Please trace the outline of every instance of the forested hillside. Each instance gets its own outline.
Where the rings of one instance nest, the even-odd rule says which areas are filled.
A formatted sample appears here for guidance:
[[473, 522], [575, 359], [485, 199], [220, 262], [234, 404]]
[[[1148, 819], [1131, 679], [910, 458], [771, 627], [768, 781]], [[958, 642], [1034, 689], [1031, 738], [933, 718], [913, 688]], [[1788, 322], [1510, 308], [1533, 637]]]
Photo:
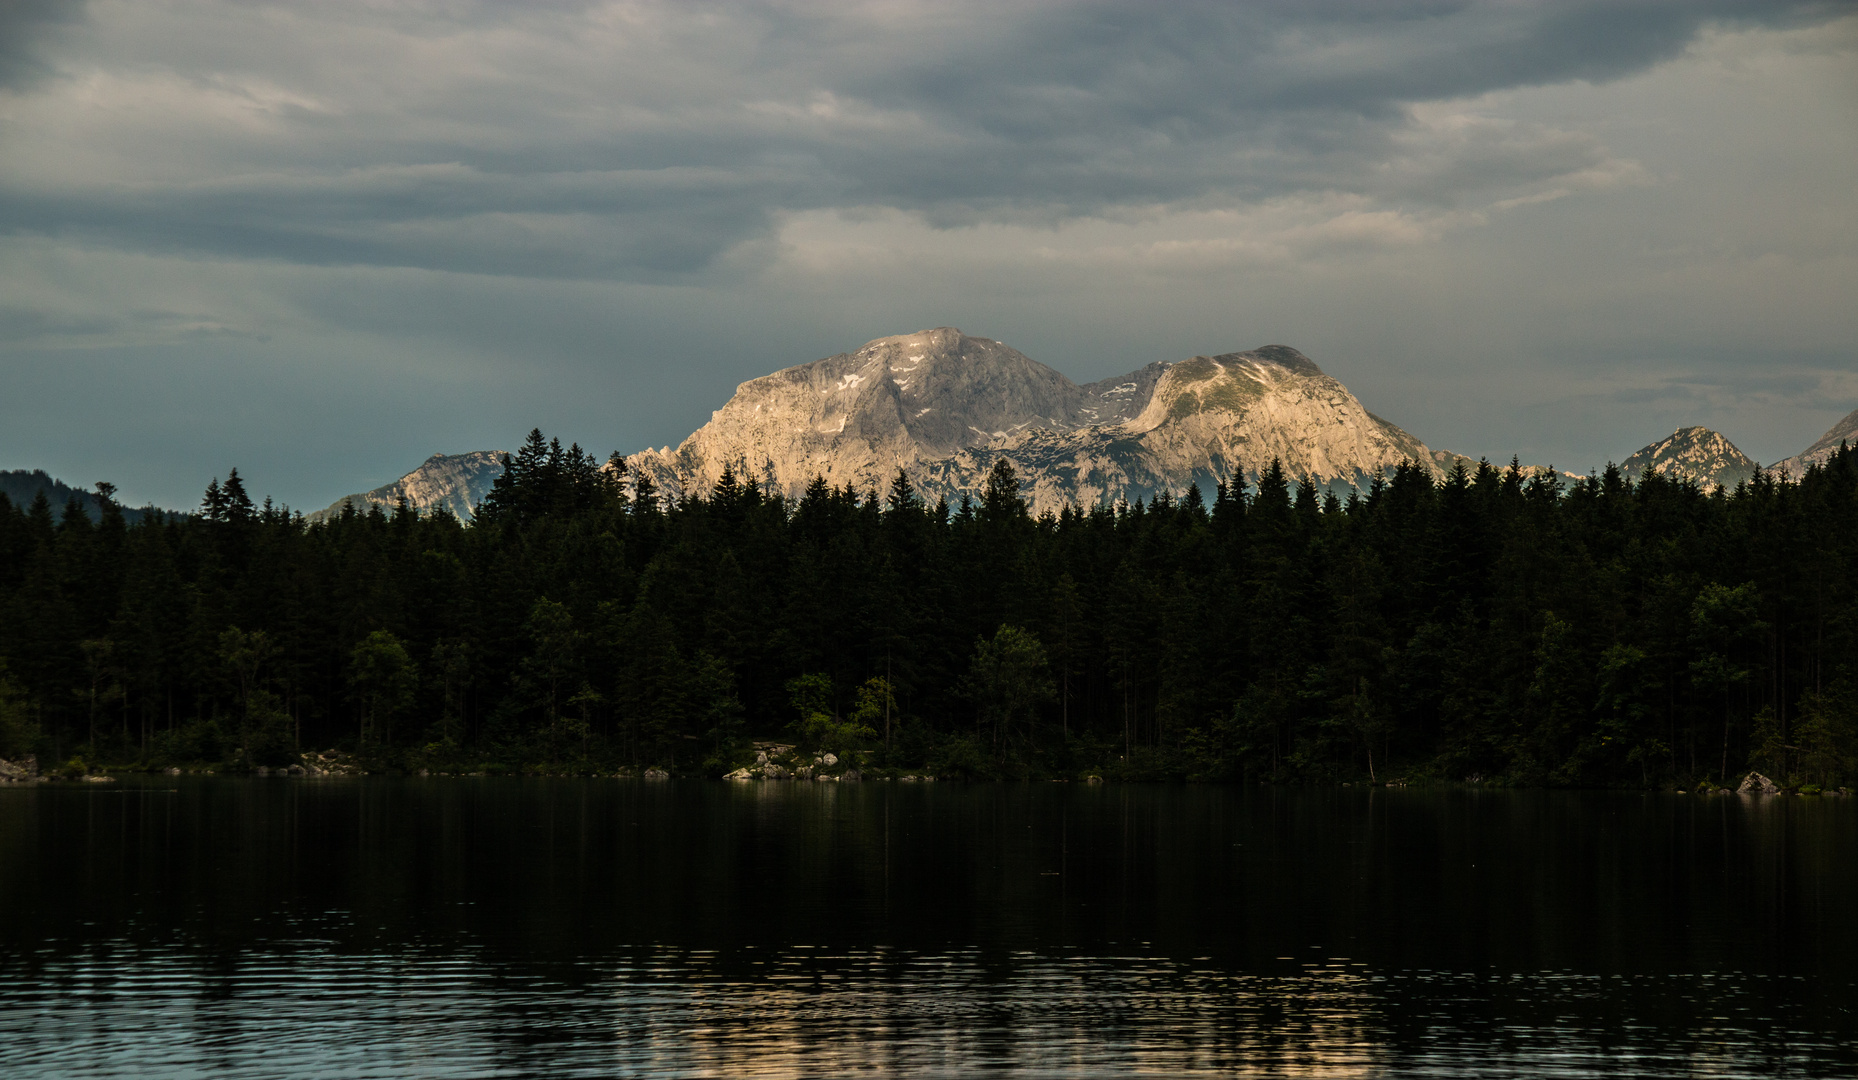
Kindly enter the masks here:
[[[0, 496], [19, 506], [28, 505], [42, 492], [54, 506], [62, 507], [75, 498], [94, 521], [100, 520], [103, 503], [114, 499], [114, 487], [106, 485], [96, 493], [72, 488], [39, 469], [0, 471]], [[134, 508], [118, 506], [118, 511], [130, 522], [138, 521], [147, 514], [159, 512], [152, 507]]]
[[1712, 496], [1651, 472], [1635, 487], [1614, 472], [1573, 484], [1484, 465], [1436, 481], [1416, 466], [1343, 503], [1268, 467], [1257, 488], [1031, 518], [1003, 460], [975, 505], [925, 506], [901, 474], [884, 493], [814, 487], [792, 502], [728, 473], [707, 497], [665, 506], [649, 486], [533, 432], [469, 527], [444, 513], [349, 512], [317, 525], [251, 500], [237, 474], [209, 488], [199, 516], [129, 522], [110, 504], [95, 524], [82, 508], [0, 502], [0, 758], [36, 750], [46, 762], [284, 764], [301, 748], [342, 747], [378, 768], [727, 771], [751, 756], [749, 737], [780, 737], [864, 757], [865, 765], [955, 776], [1185, 778], [1274, 782], [1444, 779], [1555, 785], [1690, 785], [1755, 767], [1797, 784], [1852, 782], [1858, 698], [1858, 455], [1844, 449], [1797, 481], [1767, 477]]

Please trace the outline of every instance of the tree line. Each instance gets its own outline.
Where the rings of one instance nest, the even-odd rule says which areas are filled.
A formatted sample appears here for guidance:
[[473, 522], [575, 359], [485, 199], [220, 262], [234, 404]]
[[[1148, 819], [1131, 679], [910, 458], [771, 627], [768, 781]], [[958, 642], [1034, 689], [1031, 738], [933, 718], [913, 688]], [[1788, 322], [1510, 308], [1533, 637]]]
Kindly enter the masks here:
[[977, 501], [927, 504], [901, 471], [883, 493], [813, 482], [797, 500], [732, 469], [709, 491], [669, 499], [616, 455], [602, 462], [533, 431], [468, 525], [445, 512], [351, 508], [320, 524], [250, 496], [236, 470], [209, 486], [198, 514], [125, 516], [104, 484], [87, 504], [0, 501], [0, 753], [80, 766], [283, 765], [305, 748], [337, 747], [378, 768], [727, 771], [751, 758], [756, 736], [857, 756], [866, 766], [974, 777], [1109, 777], [1289, 783], [1439, 779], [1582, 787], [1720, 784], [1751, 766], [1799, 786], [1858, 781], [1858, 456], [1846, 448], [1799, 480], [1769, 474], [1715, 493], [1652, 473], [1634, 485], [1613, 469], [1573, 483], [1517, 467], [1458, 467], [1442, 480], [1410, 462], [1345, 499], [1270, 462], [1258, 478], [1131, 504], [1031, 515], [1010, 462], [998, 462]]

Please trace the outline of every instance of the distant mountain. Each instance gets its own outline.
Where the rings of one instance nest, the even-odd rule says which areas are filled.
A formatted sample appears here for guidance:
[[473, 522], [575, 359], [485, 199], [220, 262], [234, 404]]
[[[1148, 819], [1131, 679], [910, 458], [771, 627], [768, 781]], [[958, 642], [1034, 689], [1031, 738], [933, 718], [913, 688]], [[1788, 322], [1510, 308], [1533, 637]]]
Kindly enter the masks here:
[[1679, 429], [1672, 435], [1637, 451], [1620, 464], [1620, 470], [1626, 478], [1636, 483], [1649, 473], [1658, 473], [1673, 479], [1692, 481], [1707, 491], [1720, 487], [1730, 489], [1752, 478], [1760, 466], [1717, 432], [1703, 427], [1693, 426]]
[[1406, 458], [1433, 469], [1431, 452], [1414, 437], [1370, 413], [1339, 383], [1294, 349], [1282, 346], [1147, 366], [1131, 373], [1082, 385], [998, 342], [943, 328], [875, 340], [856, 350], [751, 380], [677, 449], [648, 450], [628, 460], [670, 490], [708, 491], [727, 466], [797, 496], [816, 474], [835, 485], [882, 491], [901, 467], [930, 500], [976, 493], [997, 457], [1014, 461], [1034, 509], [1150, 497], [1243, 474], [1252, 479], [1276, 456], [1293, 477], [1310, 476], [1324, 486], [1362, 486]]
[[391, 510], [403, 497], [416, 512], [427, 513], [442, 505], [461, 520], [470, 520], [477, 506], [489, 493], [495, 480], [503, 472], [502, 451], [476, 451], [455, 455], [434, 454], [418, 467], [393, 483], [365, 492], [343, 497], [327, 508], [309, 515], [308, 520], [314, 523], [340, 516], [345, 506], [353, 505], [358, 512], [366, 512], [375, 504]]
[[[1441, 477], [1449, 474], [1457, 465], [1462, 464], [1468, 473], [1475, 474], [1482, 462], [1452, 451], [1432, 450], [1431, 455], [1435, 473]], [[1525, 477], [1532, 477], [1538, 474], [1551, 474], [1565, 483], [1586, 479], [1585, 475], [1548, 466], [1534, 465], [1518, 465]], [[1509, 462], [1491, 462], [1493, 468], [1502, 471], [1507, 470]]]
[[1841, 420], [1816, 442], [1800, 454], [1775, 464], [1774, 468], [1796, 478], [1802, 477], [1810, 466], [1825, 463], [1839, 447], [1842, 442], [1858, 446], [1858, 411], [1854, 411]]
[[[0, 471], [0, 491], [16, 506], [23, 509], [29, 506], [40, 492], [44, 492], [56, 515], [62, 515], [65, 507], [74, 497], [93, 521], [101, 517], [101, 503], [95, 491], [74, 488], [37, 469]], [[123, 507], [124, 519], [131, 522], [140, 520], [150, 512], [169, 513], [152, 507], [136, 508]]]

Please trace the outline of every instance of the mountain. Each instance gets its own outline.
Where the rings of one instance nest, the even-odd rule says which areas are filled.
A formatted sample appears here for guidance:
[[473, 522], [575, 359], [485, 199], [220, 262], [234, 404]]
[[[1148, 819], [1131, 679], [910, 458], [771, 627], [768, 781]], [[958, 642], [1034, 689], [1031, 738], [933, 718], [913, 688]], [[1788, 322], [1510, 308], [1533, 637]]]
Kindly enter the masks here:
[[628, 462], [671, 490], [708, 491], [728, 466], [796, 497], [817, 474], [836, 487], [882, 491], [901, 467], [930, 500], [977, 493], [994, 460], [1004, 455], [1016, 464], [1034, 509], [1147, 497], [1244, 473], [1252, 479], [1275, 456], [1293, 477], [1308, 475], [1327, 487], [1361, 486], [1409, 458], [1434, 471], [1430, 450], [1411, 435], [1366, 411], [1348, 390], [1296, 350], [1282, 346], [1147, 366], [1125, 375], [1079, 386], [1058, 372], [998, 342], [943, 328], [874, 340], [856, 350], [751, 380], [677, 449], [647, 450]]
[[1796, 478], [1803, 476], [1810, 466], [1826, 462], [1842, 443], [1858, 445], [1858, 411], [1854, 411], [1837, 423], [1820, 439], [1800, 454], [1776, 464], [1773, 468]]
[[[73, 488], [43, 471], [36, 470], [0, 470], [0, 492], [17, 507], [24, 509], [43, 491], [56, 516], [61, 516], [67, 504], [75, 497], [92, 521], [100, 520], [102, 503], [94, 492]], [[173, 513], [159, 510], [151, 506], [143, 508], [122, 507], [125, 520], [132, 523], [140, 520], [149, 513]]]
[[503, 453], [496, 451], [476, 451], [454, 455], [435, 454], [418, 467], [393, 483], [366, 492], [343, 497], [327, 508], [308, 515], [308, 521], [317, 522], [340, 516], [345, 506], [353, 505], [358, 512], [365, 512], [374, 504], [392, 510], [403, 496], [414, 510], [426, 513], [441, 505], [462, 520], [469, 520], [478, 504], [488, 495], [497, 476], [501, 475]]
[[1752, 478], [1760, 466], [1717, 432], [1703, 427], [1692, 426], [1679, 429], [1672, 435], [1637, 451], [1620, 464], [1621, 473], [1635, 484], [1649, 473], [1655, 472], [1674, 479], [1692, 481], [1707, 491], [1720, 487], [1731, 489]]

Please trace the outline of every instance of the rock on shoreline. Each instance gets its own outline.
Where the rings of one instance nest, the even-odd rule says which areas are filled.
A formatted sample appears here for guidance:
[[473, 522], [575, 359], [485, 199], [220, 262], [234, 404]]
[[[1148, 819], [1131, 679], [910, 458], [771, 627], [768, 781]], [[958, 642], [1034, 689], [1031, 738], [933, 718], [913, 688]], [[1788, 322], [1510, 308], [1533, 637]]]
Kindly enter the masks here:
[[18, 761], [10, 761], [0, 758], [0, 783], [35, 782], [41, 778], [38, 761], [35, 755], [28, 755]]
[[1771, 795], [1778, 794], [1780, 789], [1773, 781], [1761, 774], [1751, 771], [1742, 782], [1737, 790], [1738, 794], [1754, 794]]

